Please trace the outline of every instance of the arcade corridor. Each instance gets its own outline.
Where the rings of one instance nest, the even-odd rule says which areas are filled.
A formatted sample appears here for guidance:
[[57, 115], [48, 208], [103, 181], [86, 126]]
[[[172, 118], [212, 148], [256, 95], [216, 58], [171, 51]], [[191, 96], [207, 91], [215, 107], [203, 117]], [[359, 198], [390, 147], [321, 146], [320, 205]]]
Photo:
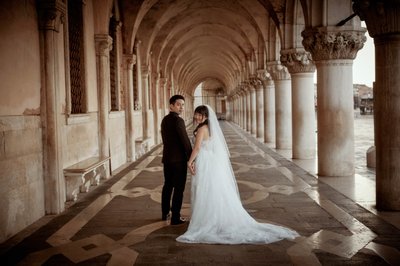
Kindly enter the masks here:
[[[184, 244], [176, 242], [175, 238], [184, 232], [187, 225], [179, 226], [171, 226], [160, 220], [160, 195], [163, 177], [160, 153], [163, 146], [158, 146], [142, 159], [118, 171], [115, 176], [88, 194], [62, 214], [53, 218], [46, 224], [44, 220], [36, 222], [37, 231], [29, 233], [25, 232], [2, 245], [2, 250], [9, 250], [1, 256], [8, 266], [18, 262], [22, 265], [169, 265], [396, 265], [400, 260], [400, 231], [399, 214], [391, 213], [390, 219], [374, 214], [328, 185], [259, 141], [229, 121], [221, 123], [231, 154], [231, 159], [238, 182], [243, 204], [251, 215], [261, 221], [266, 221], [287, 226], [299, 232], [301, 237], [293, 241], [286, 240], [266, 245], [224, 245]], [[187, 184], [183, 212], [186, 217], [190, 217], [190, 180]], [[347, 183], [349, 190], [352, 185], [350, 176]], [[17, 244], [18, 239], [27, 236], [24, 240]], [[341, 181], [342, 187], [347, 182]]]

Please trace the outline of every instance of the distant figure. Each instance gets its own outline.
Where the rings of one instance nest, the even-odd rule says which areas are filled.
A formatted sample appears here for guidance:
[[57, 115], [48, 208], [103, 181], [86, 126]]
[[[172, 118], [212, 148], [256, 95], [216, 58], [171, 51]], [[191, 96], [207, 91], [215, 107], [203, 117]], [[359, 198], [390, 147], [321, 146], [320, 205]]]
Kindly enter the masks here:
[[195, 243], [226, 244], [261, 243], [269, 243], [278, 241], [286, 238], [293, 239], [299, 236], [297, 232], [281, 226], [265, 223], [260, 223], [251, 217], [241, 204], [240, 196], [229, 157], [229, 151], [215, 113], [210, 107], [202, 105], [195, 109], [194, 119], [198, 125], [194, 132], [196, 138], [193, 150], [188, 163], [189, 168], [192, 174], [191, 200], [192, 214], [187, 231], [176, 239], [178, 242]]
[[[171, 210], [172, 213], [171, 220], [171, 225], [178, 225], [186, 222], [181, 218], [180, 214], [183, 198], [183, 193], [185, 188], [187, 172], [187, 162], [192, 151], [191, 143], [188, 137], [184, 121], [179, 115], [183, 112], [185, 99], [180, 95], [175, 95], [170, 98], [170, 113], [164, 117], [161, 123], [161, 130], [163, 145], [163, 155], [162, 160], [164, 171], [164, 183], [162, 191], [162, 220], [167, 220], [167, 219]], [[172, 197], [172, 207], [171, 204], [171, 195]]]

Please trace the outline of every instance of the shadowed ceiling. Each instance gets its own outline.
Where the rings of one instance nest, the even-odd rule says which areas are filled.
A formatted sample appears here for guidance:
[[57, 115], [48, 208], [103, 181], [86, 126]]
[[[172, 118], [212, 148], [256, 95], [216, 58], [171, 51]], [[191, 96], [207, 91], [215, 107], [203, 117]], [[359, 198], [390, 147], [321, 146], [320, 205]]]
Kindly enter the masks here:
[[285, 6], [289, 1], [247, 0], [155, 0], [135, 1], [120, 1], [120, 12], [123, 22], [124, 52], [133, 52], [135, 43], [140, 40], [140, 59], [143, 66], [151, 66], [151, 71], [170, 81], [173, 81], [175, 86], [192, 94], [199, 83], [206, 80], [214, 79], [216, 87], [220, 88], [222, 83], [224, 89], [227, 94], [259, 69], [265, 69], [265, 64], [268, 53], [268, 44], [277, 42], [279, 24], [284, 20]]

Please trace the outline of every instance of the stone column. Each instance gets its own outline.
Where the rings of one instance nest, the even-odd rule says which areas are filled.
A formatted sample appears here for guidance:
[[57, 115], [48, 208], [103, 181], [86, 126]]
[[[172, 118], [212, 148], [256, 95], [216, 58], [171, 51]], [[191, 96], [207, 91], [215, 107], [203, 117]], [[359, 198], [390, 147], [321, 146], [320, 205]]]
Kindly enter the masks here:
[[317, 118], [318, 136], [318, 174], [322, 176], [349, 176], [354, 174], [354, 125], [353, 94], [352, 63], [358, 50], [361, 49], [365, 40], [365, 30], [342, 27], [318, 27], [306, 29], [302, 32], [303, 40], [303, 44], [306, 50], [310, 52], [317, 68], [317, 108], [318, 114]]
[[243, 127], [242, 127], [246, 132], [247, 130], [248, 117], [247, 114], [247, 105], [248, 107], [247, 100], [247, 93], [245, 89], [246, 88], [242, 88], [242, 102], [243, 110], [242, 108], [243, 122]]
[[136, 62], [136, 56], [132, 54], [125, 54], [123, 58], [124, 58], [124, 71], [125, 81], [126, 109], [125, 107], [126, 113], [126, 132], [127, 154], [127, 162], [131, 162], [135, 161], [135, 145], [134, 114], [134, 106], [133, 83], [133, 66]]
[[148, 81], [149, 74], [149, 70], [147, 65], [142, 65], [141, 69], [141, 73], [142, 93], [142, 116], [143, 140], [147, 140], [150, 136], [150, 132], [149, 113], [149, 79]]
[[366, 23], [370, 36], [374, 38], [375, 48], [375, 65], [374, 102], [375, 139], [376, 153], [376, 204], [378, 209], [390, 211], [400, 211], [400, 205], [400, 121], [400, 29], [399, 17], [400, 9], [400, 3], [397, 1], [354, 1], [353, 9]]
[[169, 99], [167, 96], [167, 87], [166, 89], [167, 82], [167, 78], [161, 78], [160, 81], [161, 100], [161, 106], [162, 114], [161, 112], [162, 117], [163, 117], [168, 114], [167, 111], [169, 107]]
[[99, 107], [98, 105], [99, 113], [99, 155], [104, 157], [109, 156], [109, 141], [108, 122], [108, 118], [110, 110], [109, 98], [110, 84], [109, 53], [112, 47], [112, 39], [109, 35], [103, 34], [95, 35], [96, 53], [97, 75], [98, 95]]
[[292, 157], [295, 159], [311, 159], [315, 158], [316, 152], [316, 131], [314, 97], [314, 78], [315, 66], [311, 59], [310, 53], [301, 48], [302, 49], [281, 50], [281, 61], [288, 69], [291, 75], [292, 85]]
[[43, 77], [42, 89], [45, 93], [42, 93], [42, 102], [41, 117], [43, 124], [43, 152], [44, 172], [45, 208], [46, 214], [58, 214], [64, 210], [66, 197], [65, 188], [65, 182], [63, 172], [61, 121], [59, 106], [59, 92], [61, 87], [58, 68], [61, 63], [58, 56], [63, 48], [59, 46], [59, 41], [62, 37], [59, 32], [62, 28], [61, 24], [66, 12], [66, 6], [60, 1], [38, 1], [38, 12], [40, 23], [40, 28], [42, 36], [41, 43], [43, 54]]
[[256, 112], [256, 90], [254, 85], [255, 85], [253, 81], [251, 82], [254, 84], [250, 85], [250, 108], [251, 126], [250, 131], [252, 135], [256, 136], [257, 125]]
[[259, 138], [264, 139], [264, 90], [263, 85], [261, 79], [264, 74], [265, 70], [261, 70], [260, 72], [259, 70], [259, 76], [255, 85], [256, 87], [256, 122], [257, 126], [256, 131], [256, 137]]
[[249, 87], [249, 85], [246, 89], [246, 105], [245, 109], [246, 113], [246, 123], [247, 121], [246, 127], [246, 131], [250, 133], [251, 133], [251, 91]]
[[119, 21], [115, 21], [114, 28], [112, 29], [116, 32], [113, 34], [117, 37], [113, 41], [113, 47], [115, 50], [115, 60], [114, 64], [115, 70], [115, 79], [114, 81], [117, 95], [116, 96], [117, 103], [116, 104], [119, 111], [121, 107], [120, 100], [120, 92], [121, 72], [121, 66], [120, 68], [121, 63], [120, 54], [122, 53], [121, 48], [122, 39], [121, 36], [121, 31], [122, 23]]
[[242, 101], [241, 96], [239, 91], [237, 91], [235, 105], [236, 103], [236, 111], [237, 119], [237, 123], [241, 128], [241, 125], [242, 121], [241, 123], [242, 115], [241, 117]]
[[247, 100], [245, 91], [242, 89], [241, 88], [240, 95], [241, 107], [240, 114], [241, 118], [240, 125], [243, 130], [246, 130], [247, 126], [247, 117], [246, 106]]
[[291, 149], [292, 143], [292, 137], [291, 120], [292, 116], [291, 105], [291, 86], [290, 75], [288, 72], [287, 68], [276, 62], [268, 63], [268, 71], [271, 75], [274, 81], [275, 87], [275, 105], [276, 141], [276, 149]]
[[276, 125], [275, 118], [275, 88], [274, 83], [272, 79], [269, 75], [263, 79], [263, 83], [264, 93], [263, 92], [264, 100], [264, 142], [267, 143], [272, 143], [274, 142], [276, 138], [275, 131], [275, 123]]
[[155, 88], [153, 89], [154, 95], [153, 113], [154, 129], [154, 144], [157, 144], [161, 142], [161, 135], [160, 122], [158, 121], [161, 121], [160, 116], [160, 91], [161, 93], [160, 85], [160, 81], [161, 77], [159, 73], [155, 73]]
[[137, 110], [142, 110], [142, 85], [141, 65], [142, 66], [140, 55], [141, 55], [141, 42], [142, 41], [138, 40], [135, 42], [135, 46], [136, 62], [136, 73], [133, 74], [136, 75], [136, 83], [135, 85], [137, 93]]

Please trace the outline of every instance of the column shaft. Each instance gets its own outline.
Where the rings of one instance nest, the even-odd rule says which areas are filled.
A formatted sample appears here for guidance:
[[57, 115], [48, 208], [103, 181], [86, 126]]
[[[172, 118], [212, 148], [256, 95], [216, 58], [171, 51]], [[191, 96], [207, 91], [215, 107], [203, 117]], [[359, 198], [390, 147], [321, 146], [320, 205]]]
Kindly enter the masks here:
[[292, 155], [294, 159], [310, 159], [315, 158], [316, 152], [316, 122], [314, 103], [314, 82], [313, 80], [314, 72], [308, 72], [300, 73], [291, 73], [292, 79]]
[[266, 82], [266, 84], [264, 84], [264, 142], [267, 143], [273, 143], [275, 140], [275, 88], [274, 84], [272, 80]]
[[354, 174], [354, 123], [353, 100], [352, 73], [352, 60], [344, 60], [337, 60], [321, 61], [317, 62], [317, 102], [318, 124], [318, 174], [324, 176], [348, 176]]
[[250, 110], [251, 122], [251, 126], [250, 130], [251, 134], [256, 135], [257, 126], [256, 113], [256, 90], [253, 88], [251, 88], [250, 93]]
[[246, 131], [251, 132], [251, 93], [248, 89], [248, 91], [246, 91], [246, 105], [245, 109], [246, 115]]
[[109, 102], [110, 82], [109, 54], [110, 48], [111, 50], [112, 41], [111, 37], [107, 35], [95, 35], [96, 45], [96, 57], [97, 71], [98, 88], [99, 96], [98, 94], [99, 104], [99, 154], [104, 157], [109, 156], [109, 142], [108, 123], [108, 119], [110, 108]]
[[256, 94], [256, 125], [257, 123], [256, 136], [258, 138], [264, 138], [264, 95], [263, 88], [262, 84], [258, 84], [260, 85], [257, 85]]
[[400, 186], [398, 185], [400, 181], [400, 88], [400, 34], [387, 36], [375, 37], [376, 69], [376, 81], [374, 85], [374, 110], [375, 132], [376, 158], [376, 201], [378, 209], [387, 210], [400, 210]]
[[124, 55], [124, 71], [125, 81], [126, 109], [125, 107], [126, 115], [126, 131], [127, 153], [127, 162], [131, 162], [135, 161], [135, 142], [134, 119], [134, 106], [133, 83], [133, 66], [135, 62], [134, 55]]
[[291, 119], [292, 115], [291, 106], [291, 79], [280, 79], [275, 81], [275, 113], [276, 117], [275, 121], [276, 127], [276, 149], [291, 149], [292, 139]]

